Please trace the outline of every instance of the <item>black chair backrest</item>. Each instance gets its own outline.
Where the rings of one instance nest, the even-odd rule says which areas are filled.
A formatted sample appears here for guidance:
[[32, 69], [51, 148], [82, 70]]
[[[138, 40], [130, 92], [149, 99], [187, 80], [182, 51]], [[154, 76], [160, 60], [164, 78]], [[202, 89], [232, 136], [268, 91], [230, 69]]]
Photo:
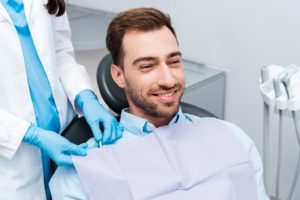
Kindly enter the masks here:
[[209, 117], [218, 118], [215, 115], [208, 111], [195, 105], [184, 102], [181, 101], [180, 104], [181, 107], [183, 112], [186, 113], [194, 115], [200, 117]]

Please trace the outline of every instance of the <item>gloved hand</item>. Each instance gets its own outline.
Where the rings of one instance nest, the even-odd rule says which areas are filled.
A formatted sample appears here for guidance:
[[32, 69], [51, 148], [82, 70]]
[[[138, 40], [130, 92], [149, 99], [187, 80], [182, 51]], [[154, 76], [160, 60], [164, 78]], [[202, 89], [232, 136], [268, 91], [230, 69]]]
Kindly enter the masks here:
[[87, 156], [87, 150], [88, 144], [84, 143], [80, 145], [76, 145], [72, 143], [60, 135], [54, 132], [41, 129], [36, 126], [32, 124], [31, 124], [24, 136], [23, 141], [35, 146], [39, 147], [42, 150], [59, 166], [72, 166], [73, 162], [71, 158], [71, 155], [83, 156]]
[[[88, 124], [90, 126], [97, 144], [101, 141], [103, 145], [104, 144], [109, 144], [114, 142], [122, 136], [123, 128], [123, 126], [118, 123], [115, 117], [112, 116], [99, 102], [95, 94], [90, 90], [83, 90], [83, 91], [79, 93], [76, 97], [75, 101], [78, 106], [82, 111]], [[100, 125], [103, 125], [104, 131], [102, 136], [102, 132], [100, 129]]]

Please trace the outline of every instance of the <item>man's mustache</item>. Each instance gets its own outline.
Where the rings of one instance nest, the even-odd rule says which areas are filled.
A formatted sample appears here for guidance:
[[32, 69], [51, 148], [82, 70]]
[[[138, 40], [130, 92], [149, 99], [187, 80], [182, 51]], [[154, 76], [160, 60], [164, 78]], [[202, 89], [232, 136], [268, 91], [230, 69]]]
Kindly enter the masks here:
[[167, 91], [176, 90], [181, 90], [183, 87], [183, 85], [179, 83], [178, 83], [174, 84], [174, 85], [170, 87], [170, 86], [163, 85], [159, 85], [159, 86], [155, 88], [151, 88], [149, 91], [149, 93], [155, 93], [165, 91], [163, 92]]

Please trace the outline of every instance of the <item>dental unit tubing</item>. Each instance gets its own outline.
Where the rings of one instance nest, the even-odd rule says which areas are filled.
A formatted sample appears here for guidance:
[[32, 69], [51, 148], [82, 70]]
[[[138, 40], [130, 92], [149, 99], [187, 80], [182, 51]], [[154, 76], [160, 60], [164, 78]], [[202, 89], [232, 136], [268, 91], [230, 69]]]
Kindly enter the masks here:
[[[288, 98], [288, 99], [292, 99], [294, 96], [294, 94], [292, 90], [291, 83], [292, 75], [294, 74], [286, 74], [285, 76], [281, 78], [281, 80], [285, 88]], [[299, 153], [296, 167], [295, 171], [295, 175], [293, 178], [291, 189], [290, 189], [287, 200], [291, 200], [293, 194], [296, 186], [300, 171], [300, 153]], [[300, 147], [300, 140], [299, 129], [296, 116], [296, 111], [292, 111], [293, 119], [295, 127], [297, 137], [299, 145]]]
[[[276, 181], [276, 185], [275, 196], [276, 200], [279, 200], [279, 192], [280, 180], [281, 174], [280, 176], [281, 168], [281, 164], [282, 146], [282, 124], [283, 126], [282, 120], [283, 116], [282, 115], [282, 110], [279, 110], [279, 133], [278, 144], [277, 161]], [[275, 97], [278, 98], [283, 95], [283, 93], [281, 85], [281, 80], [277, 78], [276, 77], [273, 81], [274, 89], [275, 93]]]
[[[281, 168], [282, 134], [283, 134], [282, 125], [283, 124], [282, 119], [283, 118], [282, 114], [284, 110], [288, 110], [292, 112], [292, 114], [299, 146], [300, 148], [300, 126], [297, 120], [296, 111], [300, 111], [300, 67], [294, 64], [284, 67], [277, 65], [273, 65], [265, 66], [261, 68], [261, 81], [260, 88], [264, 102], [264, 123], [264, 133], [264, 164], [268, 166], [269, 162], [268, 156], [270, 137], [269, 133], [270, 119], [269, 110], [271, 106], [278, 110], [279, 114], [279, 129], [278, 152], [276, 180], [276, 199], [279, 199], [279, 192], [280, 174]], [[295, 174], [293, 177], [293, 181], [287, 199], [291, 200], [295, 189], [300, 171], [300, 152], [299, 154]], [[267, 167], [264, 169], [268, 169]], [[267, 170], [265, 170], [266, 174]]]
[[[300, 109], [300, 88], [299, 90], [300, 82], [300, 67], [296, 65], [291, 65], [284, 67], [277, 65], [269, 65], [261, 69], [261, 81], [260, 88], [263, 99], [269, 106], [274, 107], [279, 110], [286, 110], [295, 111]], [[291, 98], [289, 98], [287, 93], [282, 82], [280, 83], [280, 87], [281, 95], [277, 97], [275, 95], [275, 91], [273, 81], [275, 79], [283, 80], [288, 78], [286, 77], [290, 77], [289, 85], [290, 89], [289, 90]]]

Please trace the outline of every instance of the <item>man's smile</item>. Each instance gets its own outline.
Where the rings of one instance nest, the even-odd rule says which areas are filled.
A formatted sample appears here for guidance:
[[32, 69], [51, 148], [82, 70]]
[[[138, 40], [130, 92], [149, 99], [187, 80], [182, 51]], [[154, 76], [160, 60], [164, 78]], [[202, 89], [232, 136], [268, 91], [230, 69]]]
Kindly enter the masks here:
[[173, 89], [171, 90], [163, 91], [159, 91], [155, 93], [152, 93], [153, 96], [160, 102], [164, 103], [168, 103], [176, 101], [176, 100], [178, 96], [177, 93], [178, 95], [178, 89]]

